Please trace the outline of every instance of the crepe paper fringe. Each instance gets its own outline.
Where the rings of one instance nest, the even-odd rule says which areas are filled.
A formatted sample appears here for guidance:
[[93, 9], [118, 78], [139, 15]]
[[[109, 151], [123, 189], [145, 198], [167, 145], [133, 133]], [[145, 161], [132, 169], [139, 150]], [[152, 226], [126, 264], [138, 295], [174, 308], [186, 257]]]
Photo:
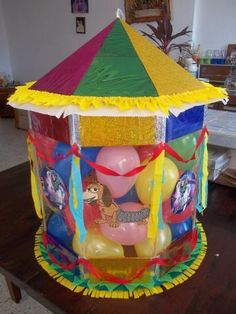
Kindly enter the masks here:
[[54, 93], [38, 91], [37, 90], [29, 89], [35, 82], [30, 82], [25, 84], [27, 85], [17, 87], [15, 92], [9, 99], [9, 103], [15, 102], [19, 105], [28, 103], [41, 107], [61, 107], [71, 105], [79, 106], [80, 109], [84, 111], [91, 109], [95, 109], [114, 106], [123, 111], [129, 110], [135, 108], [139, 110], [148, 110], [154, 113], [155, 111], [160, 110], [167, 116], [169, 115], [169, 110], [171, 107], [180, 108], [186, 105], [203, 104], [207, 104], [228, 98], [226, 90], [224, 88], [214, 87], [207, 83], [203, 83], [203, 88], [188, 92], [178, 93], [171, 95], [163, 95], [156, 97], [105, 97], [85, 96], [63, 95]]
[[[115, 290], [121, 285], [113, 286], [113, 290], [109, 290], [109, 284], [106, 283], [89, 285], [85, 280], [78, 278], [74, 278], [73, 282], [65, 277], [67, 274], [62, 272], [62, 270], [58, 266], [51, 263], [47, 255], [47, 252], [44, 246], [42, 246], [42, 236], [43, 228], [41, 225], [36, 233], [35, 238], [35, 244], [34, 251], [37, 261], [41, 266], [52, 278], [65, 287], [76, 293], [81, 293], [85, 296], [90, 296], [94, 298], [103, 298], [126, 299], [132, 298], [136, 299], [145, 296], [157, 295], [178, 285], [183, 283], [195, 274], [196, 271], [200, 266], [206, 254], [207, 246], [207, 242], [206, 235], [201, 225], [198, 221], [196, 224], [198, 231], [198, 242], [195, 248], [192, 252], [188, 260], [179, 264], [171, 269], [158, 280], [160, 280], [158, 284], [143, 284], [139, 284], [135, 287], [134, 285], [130, 285], [125, 286], [126, 290]], [[174, 274], [181, 272], [181, 274], [175, 275]], [[171, 275], [176, 276], [172, 279]]]
[[204, 139], [202, 143], [202, 151], [200, 163], [199, 178], [199, 185], [198, 200], [196, 205], [196, 209], [197, 209], [199, 213], [203, 213], [207, 206], [208, 192], [208, 150], [207, 146], [208, 140], [208, 134], [206, 133], [204, 137]]
[[153, 184], [151, 196], [151, 203], [149, 220], [148, 227], [148, 232], [147, 237], [154, 240], [156, 238], [158, 227], [159, 221], [158, 223], [159, 211], [163, 208], [160, 208], [160, 202], [162, 194], [162, 187], [163, 171], [164, 157], [165, 155], [163, 150], [162, 152], [154, 162], [155, 162], [154, 169]]
[[72, 160], [71, 171], [71, 175], [69, 183], [69, 187], [70, 195], [69, 199], [70, 209], [73, 217], [76, 224], [77, 228], [76, 227], [78, 237], [80, 242], [84, 242], [86, 234], [86, 229], [84, 224], [83, 209], [84, 206], [83, 201], [83, 195], [82, 182], [80, 168], [80, 161], [78, 157], [74, 156], [73, 156]]
[[207, 146], [208, 140], [208, 135], [206, 132], [205, 137], [205, 138], [203, 142], [204, 151], [203, 152], [203, 169], [202, 186], [202, 206], [204, 210], [207, 206], [208, 192], [208, 150]]
[[34, 206], [36, 213], [39, 219], [41, 219], [43, 218], [41, 208], [40, 202], [40, 198], [39, 196], [40, 194], [37, 182], [37, 177], [35, 174], [35, 158], [34, 149], [28, 137], [27, 140], [28, 152], [28, 156], [30, 163], [30, 169], [31, 185], [32, 199], [33, 197]]

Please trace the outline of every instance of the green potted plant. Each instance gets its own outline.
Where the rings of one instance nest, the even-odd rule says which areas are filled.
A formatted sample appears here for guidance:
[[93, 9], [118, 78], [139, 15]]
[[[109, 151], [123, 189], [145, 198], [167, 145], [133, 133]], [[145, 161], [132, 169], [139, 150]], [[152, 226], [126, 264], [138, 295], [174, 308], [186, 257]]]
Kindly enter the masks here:
[[185, 51], [189, 53], [191, 46], [188, 40], [182, 43], [175, 43], [174, 40], [183, 36], [188, 36], [191, 32], [188, 26], [182, 29], [180, 32], [173, 34], [173, 25], [172, 27], [170, 16], [166, 13], [165, 12], [161, 18], [157, 20], [157, 25], [156, 27], [150, 24], [146, 24], [150, 29], [153, 33], [148, 33], [145, 31], [141, 31], [144, 36], [146, 36], [152, 40], [157, 46], [161, 50], [168, 55], [173, 51], [178, 49], [180, 53], [181, 53]]

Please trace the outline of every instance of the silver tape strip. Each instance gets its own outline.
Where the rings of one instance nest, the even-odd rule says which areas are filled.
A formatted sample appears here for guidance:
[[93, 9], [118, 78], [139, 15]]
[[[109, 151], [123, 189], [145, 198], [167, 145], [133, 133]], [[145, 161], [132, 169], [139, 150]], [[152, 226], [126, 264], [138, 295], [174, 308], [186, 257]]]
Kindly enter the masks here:
[[70, 140], [70, 145], [77, 144], [79, 147], [81, 143], [80, 136], [80, 116], [75, 114], [76, 115], [70, 115], [69, 118], [69, 122]]
[[27, 111], [29, 125], [29, 129], [32, 130], [32, 124], [31, 111]]
[[166, 118], [164, 117], [155, 116], [155, 144], [158, 144], [162, 142], [165, 142], [166, 132]]

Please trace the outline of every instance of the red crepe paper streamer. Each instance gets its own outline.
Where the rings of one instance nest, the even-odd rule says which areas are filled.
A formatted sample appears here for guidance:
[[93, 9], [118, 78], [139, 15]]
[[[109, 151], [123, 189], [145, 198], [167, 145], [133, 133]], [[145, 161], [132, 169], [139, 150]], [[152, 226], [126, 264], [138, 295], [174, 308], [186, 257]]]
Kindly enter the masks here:
[[103, 166], [90, 161], [86, 159], [79, 153], [79, 149], [77, 144], [72, 145], [71, 148], [65, 156], [63, 155], [59, 156], [56, 158], [45, 156], [39, 149], [37, 145], [37, 141], [29, 131], [28, 135], [29, 139], [31, 143], [35, 146], [37, 156], [42, 160], [51, 163], [55, 163], [64, 159], [72, 155], [74, 155], [82, 159], [92, 168], [106, 175], [115, 176], [131, 177], [138, 174], [146, 168], [148, 164], [156, 159], [164, 150], [170, 155], [180, 162], [187, 163], [192, 160], [196, 160], [196, 152], [199, 147], [203, 141], [206, 133], [208, 134], [208, 130], [205, 126], [202, 130], [197, 142], [193, 155], [190, 159], [184, 159], [166, 143], [162, 142], [156, 146], [153, 152], [152, 158], [149, 160], [147, 164], [137, 167], [131, 170], [124, 174], [120, 174], [110, 169]]
[[[176, 256], [169, 258], [162, 258], [156, 257], [147, 262], [144, 266], [138, 269], [132, 274], [131, 274], [125, 278], [121, 278], [100, 270], [94, 267], [87, 259], [83, 258], [78, 258], [76, 262], [69, 264], [65, 264], [58, 261], [51, 252], [48, 251], [48, 255], [51, 261], [59, 266], [64, 270], [73, 270], [76, 266], [81, 265], [85, 266], [90, 273], [95, 277], [102, 280], [113, 283], [122, 284], [128, 284], [142, 277], [142, 276], [147, 269], [155, 265], [167, 267], [172, 267], [188, 259], [190, 255], [183, 255], [183, 247], [177, 250]], [[191, 250], [195, 250], [194, 249], [196, 245], [198, 236], [197, 235], [197, 230], [195, 229], [191, 234]], [[43, 232], [42, 237], [43, 243], [46, 248], [48, 248], [49, 242], [47, 232]]]

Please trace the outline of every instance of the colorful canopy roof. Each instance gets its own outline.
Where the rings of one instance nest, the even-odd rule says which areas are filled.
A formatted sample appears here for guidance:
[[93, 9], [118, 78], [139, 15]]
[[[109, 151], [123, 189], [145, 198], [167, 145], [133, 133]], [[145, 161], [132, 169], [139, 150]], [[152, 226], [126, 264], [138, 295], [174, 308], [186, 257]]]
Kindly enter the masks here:
[[42, 107], [65, 107], [71, 105], [79, 106], [79, 110], [88, 110], [92, 108], [117, 108], [121, 110], [139, 109], [154, 112], [161, 109], [167, 115], [169, 109], [175, 107], [180, 108], [186, 105], [207, 104], [227, 97], [226, 92], [222, 89], [200, 82], [183, 69], [130, 26], [120, 19], [116, 19], [96, 36], [35, 83], [30, 83], [18, 88], [17, 92], [10, 98], [10, 104], [20, 105], [29, 104]]

